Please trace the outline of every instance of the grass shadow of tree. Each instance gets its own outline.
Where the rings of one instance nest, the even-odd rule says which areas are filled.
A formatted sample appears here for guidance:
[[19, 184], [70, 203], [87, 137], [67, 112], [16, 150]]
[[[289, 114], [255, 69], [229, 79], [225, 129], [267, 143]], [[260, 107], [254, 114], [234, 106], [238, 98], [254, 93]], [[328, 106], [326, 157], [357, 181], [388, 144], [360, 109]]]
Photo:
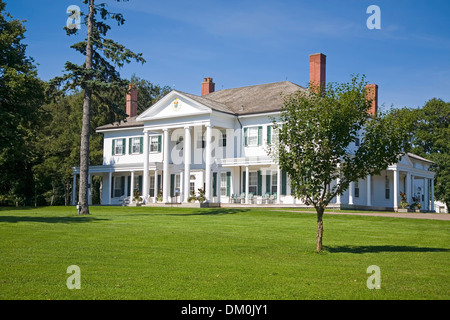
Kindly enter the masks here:
[[38, 216], [34, 217], [30, 216], [0, 216], [0, 222], [16, 223], [23, 222], [49, 223], [61, 223], [65, 224], [76, 223], [83, 223], [97, 221], [101, 221], [108, 220], [110, 219], [101, 219], [89, 216], [78, 216], [56, 217], [46, 217]]
[[384, 245], [368, 246], [354, 246], [347, 245], [343, 246], [324, 246], [325, 250], [331, 253], [348, 253], [359, 254], [370, 253], [393, 252], [450, 252], [450, 249], [444, 248], [421, 247], [411, 246]]

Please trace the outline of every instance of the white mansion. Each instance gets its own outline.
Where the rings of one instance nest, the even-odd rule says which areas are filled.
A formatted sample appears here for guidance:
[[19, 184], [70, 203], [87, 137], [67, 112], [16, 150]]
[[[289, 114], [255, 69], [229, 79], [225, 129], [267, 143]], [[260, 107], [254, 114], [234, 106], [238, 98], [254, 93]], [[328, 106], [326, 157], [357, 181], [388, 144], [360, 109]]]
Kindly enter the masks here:
[[[307, 89], [288, 81], [216, 91], [212, 78], [205, 78], [201, 86], [201, 96], [173, 90], [141, 114], [137, 115], [137, 92], [131, 85], [127, 100], [126, 113], [130, 116], [123, 121], [98, 127], [96, 131], [104, 134], [103, 165], [89, 167], [89, 177], [102, 176], [101, 201], [102, 205], [118, 205], [132, 202], [134, 193], [138, 190], [145, 204], [164, 203], [187, 203], [192, 192], [198, 193], [199, 187], [204, 190], [206, 201], [210, 206], [234, 203], [302, 206], [302, 202], [291, 195], [288, 177], [267, 154], [266, 147], [273, 137], [272, 122], [280, 112], [282, 101], [281, 95]], [[400, 200], [400, 192], [405, 192], [409, 203], [413, 203], [413, 198], [421, 203], [422, 209], [434, 211], [434, 172], [429, 171], [431, 161], [408, 153], [378, 176], [369, 176], [365, 179], [353, 182], [345, 193], [335, 199], [334, 206], [344, 208], [397, 210]], [[325, 54], [310, 55], [310, 82], [325, 82]], [[377, 86], [371, 84], [374, 103], [371, 112], [376, 113], [377, 104]], [[74, 204], [77, 177], [80, 168], [73, 168], [73, 194]]]

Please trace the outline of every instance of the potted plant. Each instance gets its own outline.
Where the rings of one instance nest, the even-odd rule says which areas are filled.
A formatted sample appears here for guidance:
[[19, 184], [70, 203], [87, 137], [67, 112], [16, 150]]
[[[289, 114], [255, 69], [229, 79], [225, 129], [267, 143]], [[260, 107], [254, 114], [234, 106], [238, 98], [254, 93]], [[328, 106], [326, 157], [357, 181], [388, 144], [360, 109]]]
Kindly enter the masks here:
[[163, 194], [162, 190], [159, 190], [157, 197], [157, 202], [162, 202], [163, 200]]
[[419, 197], [412, 197], [413, 202], [410, 206], [410, 209], [415, 211], [416, 212], [420, 212], [421, 206], [420, 200]]
[[401, 207], [398, 210], [398, 212], [408, 212], [408, 208], [409, 204], [407, 201], [406, 197], [406, 193], [402, 192], [400, 192], [400, 194], [401, 200], [399, 206]]
[[203, 188], [200, 188], [198, 189], [199, 195], [197, 198], [197, 200], [198, 200], [200, 204], [204, 202], [206, 199], [205, 194], [205, 190], [204, 192]]
[[188, 200], [189, 204], [190, 203], [197, 200], [197, 198], [194, 191], [191, 191], [190, 195], [187, 200]]
[[133, 195], [133, 201], [135, 202], [136, 206], [141, 206], [141, 195], [138, 189], [135, 189]]

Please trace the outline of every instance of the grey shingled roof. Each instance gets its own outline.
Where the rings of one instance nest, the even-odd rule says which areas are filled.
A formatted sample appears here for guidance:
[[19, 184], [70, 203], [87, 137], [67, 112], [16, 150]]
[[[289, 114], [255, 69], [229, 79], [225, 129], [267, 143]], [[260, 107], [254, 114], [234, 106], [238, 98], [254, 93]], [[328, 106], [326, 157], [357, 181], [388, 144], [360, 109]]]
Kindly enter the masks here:
[[[306, 90], [305, 88], [288, 81], [279, 82], [221, 90], [205, 95], [199, 96], [175, 90], [173, 90], [191, 99], [216, 111], [222, 112], [235, 115], [240, 115], [280, 111], [283, 103], [283, 95], [291, 94], [299, 90]], [[143, 122], [136, 121], [136, 116], [126, 120], [98, 127], [97, 130], [106, 130], [118, 128], [127, 128], [144, 126]]]
[[408, 151], [407, 155], [412, 158], [426, 162], [433, 163], [433, 164], [436, 163], [428, 159], [422, 157], [412, 153], [409, 153]]
[[226, 89], [218, 91], [203, 96], [201, 97], [218, 102], [224, 105], [233, 113], [239, 115], [269, 112], [280, 111], [283, 103], [282, 95], [291, 94], [299, 90], [306, 90], [306, 89], [289, 81], [280, 82], [258, 85], [242, 87], [231, 89]]
[[136, 121], [137, 116], [133, 117], [132, 117], [125, 120], [121, 120], [120, 122], [115, 122], [111, 124], [104, 125], [96, 128], [96, 130], [105, 130], [123, 128], [143, 127], [144, 123], [145, 122]]

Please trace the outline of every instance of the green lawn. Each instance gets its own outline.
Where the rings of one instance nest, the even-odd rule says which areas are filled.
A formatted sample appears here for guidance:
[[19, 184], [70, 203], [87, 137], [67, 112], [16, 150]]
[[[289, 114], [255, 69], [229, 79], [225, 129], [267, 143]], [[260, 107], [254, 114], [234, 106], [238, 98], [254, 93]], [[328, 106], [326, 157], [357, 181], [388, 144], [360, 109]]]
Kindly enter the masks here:
[[[317, 254], [315, 250], [316, 223], [314, 214], [253, 209], [225, 208], [216, 209], [92, 207], [90, 216], [77, 216], [75, 207], [47, 207], [20, 209], [0, 208], [0, 299], [272, 299], [450, 299], [450, 221], [440, 221], [345, 215], [324, 215], [324, 252]], [[69, 290], [66, 285], [67, 269], [71, 265], [78, 265], [81, 271], [81, 290]], [[381, 289], [368, 290], [366, 283], [369, 276], [366, 271], [370, 265], [379, 265], [381, 273]]]

